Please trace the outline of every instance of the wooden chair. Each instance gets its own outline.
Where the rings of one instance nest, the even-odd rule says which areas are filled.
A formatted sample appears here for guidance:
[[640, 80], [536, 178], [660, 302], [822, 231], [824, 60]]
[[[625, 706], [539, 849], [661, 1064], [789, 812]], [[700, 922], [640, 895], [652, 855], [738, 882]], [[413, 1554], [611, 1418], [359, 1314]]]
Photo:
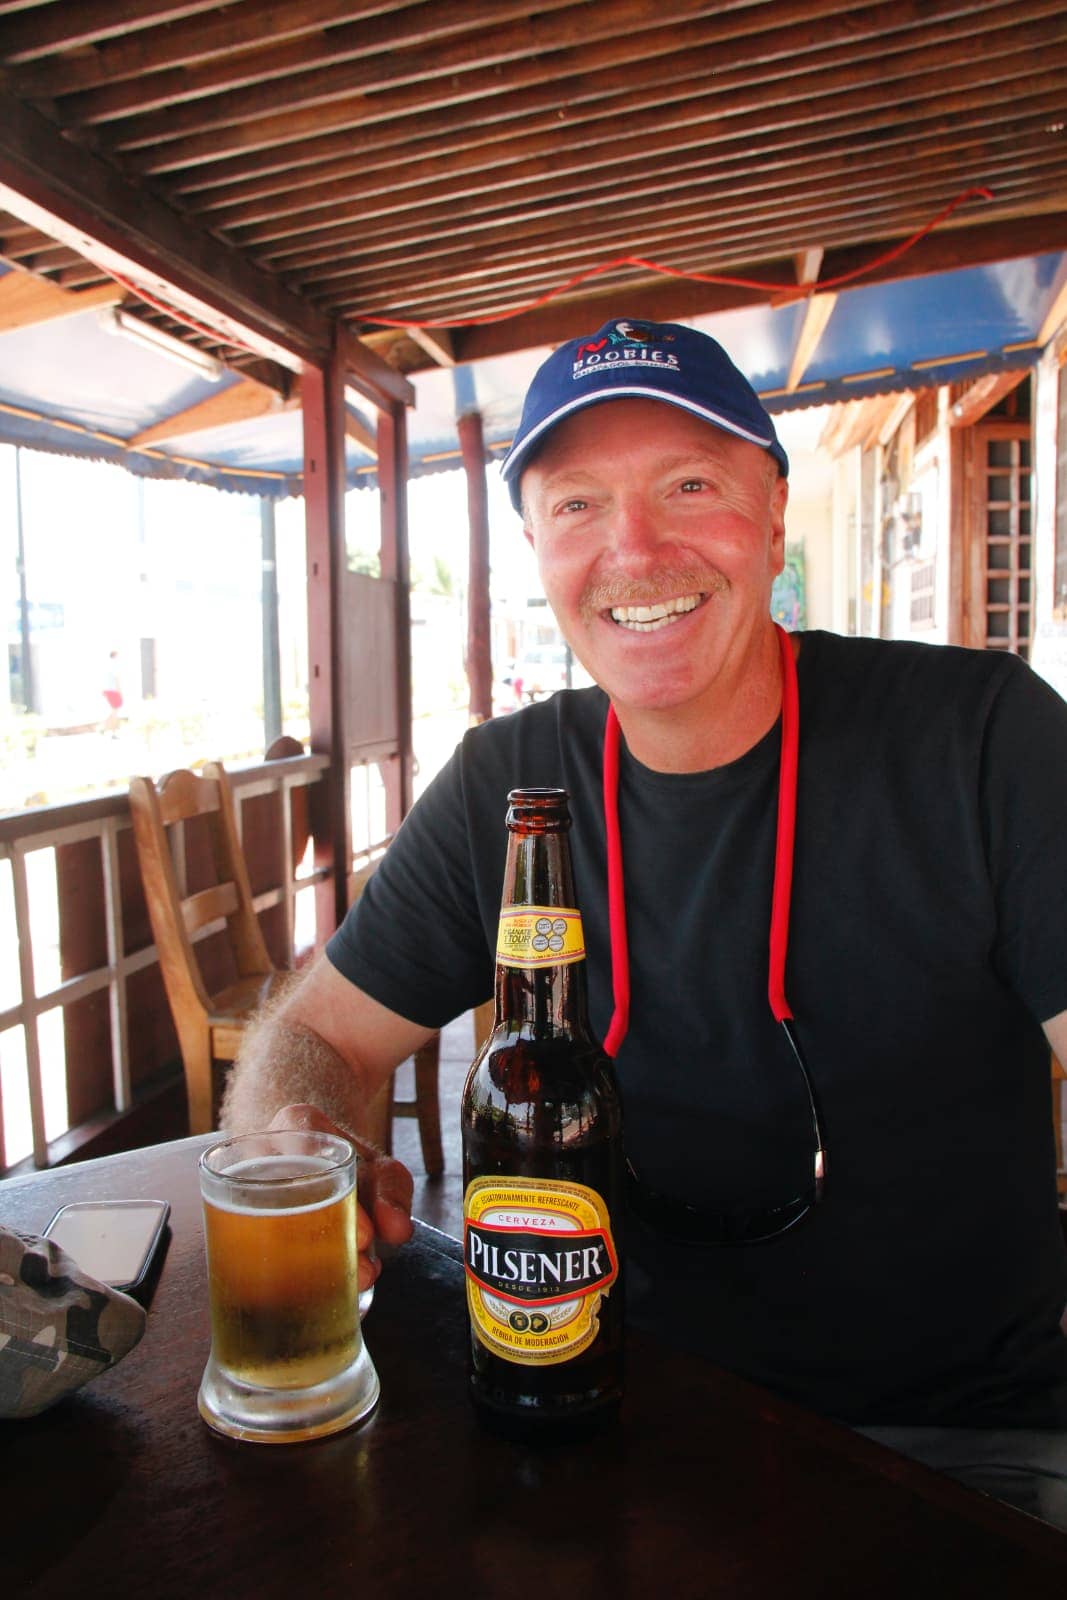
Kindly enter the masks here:
[[[427, 1175], [433, 1177], [443, 1174], [445, 1166], [441, 1132], [439, 1085], [440, 1036], [436, 1034], [413, 1055], [414, 1093], [413, 1098], [401, 1098], [396, 1091], [396, 1075], [368, 1109], [366, 1129], [369, 1138], [387, 1153], [392, 1153], [392, 1124], [397, 1116], [417, 1119], [423, 1162]], [[348, 881], [348, 904], [355, 904], [378, 864], [379, 856], [350, 873]]]
[[[254, 909], [246, 865], [238, 837], [229, 782], [221, 763], [209, 763], [200, 777], [185, 769], [168, 774], [157, 787], [149, 778], [134, 778], [130, 783], [129, 800], [146, 902], [163, 978], [182, 1055], [192, 1134], [214, 1128], [213, 1062], [234, 1060], [247, 1022], [285, 979], [270, 960]], [[170, 840], [178, 825], [195, 818], [207, 819], [218, 882], [190, 895], [176, 866]], [[219, 920], [228, 940], [236, 980], [212, 994], [205, 983], [192, 939], [195, 932]]]

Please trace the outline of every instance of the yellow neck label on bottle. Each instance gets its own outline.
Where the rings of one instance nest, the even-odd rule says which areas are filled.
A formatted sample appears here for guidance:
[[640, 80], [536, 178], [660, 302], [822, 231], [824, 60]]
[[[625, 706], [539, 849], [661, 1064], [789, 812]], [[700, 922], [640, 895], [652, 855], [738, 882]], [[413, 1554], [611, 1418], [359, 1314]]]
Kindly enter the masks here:
[[521, 1366], [554, 1364], [571, 1360], [591, 1345], [599, 1332], [599, 1307], [618, 1277], [618, 1259], [606, 1202], [596, 1191], [580, 1183], [494, 1176], [473, 1179], [467, 1187], [464, 1205], [464, 1248], [468, 1306], [472, 1324], [479, 1341], [494, 1354]]
[[584, 959], [586, 954], [581, 918], [577, 909], [522, 905], [502, 907], [499, 923], [496, 956], [497, 963], [513, 967], [528, 969], [572, 963]]

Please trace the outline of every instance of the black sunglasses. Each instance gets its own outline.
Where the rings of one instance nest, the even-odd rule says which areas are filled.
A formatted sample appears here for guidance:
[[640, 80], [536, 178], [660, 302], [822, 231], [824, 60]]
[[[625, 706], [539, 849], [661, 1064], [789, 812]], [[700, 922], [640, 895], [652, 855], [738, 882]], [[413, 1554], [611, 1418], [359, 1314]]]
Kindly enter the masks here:
[[813, 1083], [790, 1018], [779, 1020], [799, 1068], [806, 1088], [814, 1145], [812, 1184], [805, 1192], [776, 1206], [745, 1207], [720, 1213], [697, 1207], [656, 1190], [644, 1183], [628, 1158], [626, 1163], [628, 1204], [641, 1220], [679, 1242], [701, 1245], [742, 1245], [760, 1243], [779, 1237], [800, 1222], [822, 1198], [827, 1165], [825, 1145]]

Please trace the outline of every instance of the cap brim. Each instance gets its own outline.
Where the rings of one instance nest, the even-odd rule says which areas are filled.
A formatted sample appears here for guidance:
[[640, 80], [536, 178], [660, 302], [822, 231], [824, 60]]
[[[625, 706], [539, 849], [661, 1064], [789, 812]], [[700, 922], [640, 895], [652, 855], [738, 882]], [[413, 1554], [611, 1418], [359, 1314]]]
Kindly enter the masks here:
[[722, 414], [685, 398], [668, 394], [662, 390], [636, 385], [617, 385], [606, 391], [585, 394], [557, 408], [541, 421], [511, 449], [501, 464], [501, 475], [506, 483], [513, 480], [534, 447], [547, 432], [567, 416], [592, 405], [622, 398], [641, 398], [655, 400], [685, 411], [773, 454], [780, 464], [780, 447], [776, 452], [774, 440], [765, 438]]

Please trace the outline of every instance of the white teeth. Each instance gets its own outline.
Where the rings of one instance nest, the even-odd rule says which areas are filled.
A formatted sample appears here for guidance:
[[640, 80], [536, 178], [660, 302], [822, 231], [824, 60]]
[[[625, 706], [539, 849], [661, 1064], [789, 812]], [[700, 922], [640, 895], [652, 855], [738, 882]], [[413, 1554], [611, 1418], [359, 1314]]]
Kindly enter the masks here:
[[649, 605], [621, 606], [612, 608], [610, 613], [613, 620], [620, 625], [642, 632], [655, 631], [669, 624], [674, 617], [691, 612], [700, 602], [703, 596], [699, 593]]

